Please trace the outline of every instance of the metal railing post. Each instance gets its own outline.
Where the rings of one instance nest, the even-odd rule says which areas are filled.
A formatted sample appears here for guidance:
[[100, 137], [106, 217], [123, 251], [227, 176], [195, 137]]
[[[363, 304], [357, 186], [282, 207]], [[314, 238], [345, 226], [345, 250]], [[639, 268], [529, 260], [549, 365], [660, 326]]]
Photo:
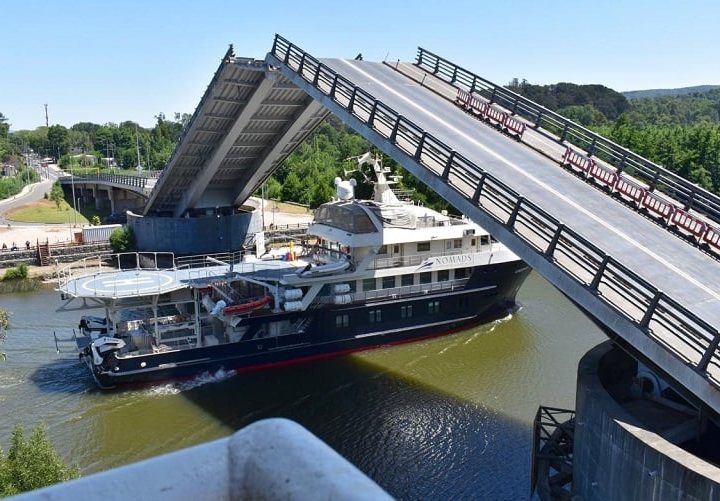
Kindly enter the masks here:
[[663, 295], [663, 291], [657, 290], [646, 311], [642, 319], [639, 324], [640, 328], [647, 328], [654, 313]]
[[598, 288], [605, 271], [610, 260], [611, 259], [609, 255], [605, 254], [601, 263], [590, 285], [590, 290], [596, 291]]
[[620, 160], [620, 164], [616, 167], [617, 171], [618, 174], [622, 173], [625, 167], [625, 165], [627, 158], [627, 151], [624, 151]]
[[284, 60], [284, 64], [288, 65], [289, 66], [288, 62], [289, 64], [290, 53], [293, 45], [291, 42], [287, 47]]
[[421, 156], [422, 151], [427, 134], [427, 132], [423, 132], [422, 134], [415, 153], [414, 158], [417, 160], [419, 160]]
[[350, 112], [352, 114], [353, 114], [354, 104], [356, 96], [357, 91], [357, 87], [353, 87], [353, 89], [347, 108]]
[[593, 138], [591, 144], [587, 152], [588, 157], [592, 157], [594, 153], [597, 141], [597, 136], [596, 136], [594, 137]]
[[565, 122], [561, 134], [560, 138], [560, 142], [563, 143], [566, 141], [567, 133], [568, 133], [569, 123], [567, 122]]
[[709, 364], [712, 359], [714, 354], [717, 349], [720, 342], [720, 334], [716, 331], [714, 336], [708, 347], [697, 366], [696, 371], [701, 373], [705, 373]]
[[402, 115], [398, 115], [394, 125], [390, 136], [389, 139], [392, 143], [396, 143], [396, 138], [400, 122], [402, 118]]
[[375, 99], [371, 108], [371, 109], [367, 122], [368, 126], [372, 129], [374, 128], [374, 121], [378, 103], [378, 99]]
[[547, 248], [543, 254], [547, 257], [552, 257], [553, 255], [565, 226], [564, 224], [560, 223], [557, 228]]
[[478, 184], [474, 193], [473, 196], [472, 200], [475, 205], [478, 205], [479, 199], [487, 176], [487, 172], [483, 172], [478, 182]]
[[316, 67], [316, 69], [312, 84], [313, 86], [317, 88], [318, 87], [319, 79], [320, 72], [323, 65], [322, 63], [318, 63]]
[[446, 181], [449, 179], [449, 174], [456, 155], [456, 151], [455, 150], [451, 150], [450, 154], [447, 161], [442, 174], [442, 179]]
[[522, 204], [525, 201], [524, 197], [518, 197], [517, 201], [509, 218], [506, 224], [510, 227], [513, 228]]
[[329, 95], [334, 101], [336, 91], [337, 83], [339, 75], [335, 72]]

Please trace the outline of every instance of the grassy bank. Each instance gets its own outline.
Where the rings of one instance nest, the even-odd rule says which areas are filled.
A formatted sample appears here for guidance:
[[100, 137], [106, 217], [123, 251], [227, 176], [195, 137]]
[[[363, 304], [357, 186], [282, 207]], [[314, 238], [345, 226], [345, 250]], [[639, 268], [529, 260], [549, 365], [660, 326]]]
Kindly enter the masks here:
[[79, 224], [85, 224], [89, 222], [80, 212], [76, 212], [67, 202], [62, 201], [59, 208], [55, 203], [49, 200], [40, 200], [40, 201], [17, 208], [8, 212], [5, 217], [9, 220], [19, 222], [38, 223], [61, 224], [68, 224], [77, 222]]
[[29, 278], [13, 280], [0, 281], [0, 294], [21, 293], [32, 292], [46, 286], [41, 278], [35, 277], [27, 277]]

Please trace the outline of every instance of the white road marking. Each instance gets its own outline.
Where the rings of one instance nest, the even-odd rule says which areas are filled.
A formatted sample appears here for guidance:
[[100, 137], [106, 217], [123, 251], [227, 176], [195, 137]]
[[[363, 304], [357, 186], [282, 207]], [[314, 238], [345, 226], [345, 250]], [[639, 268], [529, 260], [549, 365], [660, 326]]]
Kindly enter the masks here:
[[340, 61], [401, 99], [439, 123], [443, 126], [477, 146], [530, 180], [592, 219], [610, 231], [642, 251], [666, 267], [718, 300], [720, 300], [720, 294], [700, 282], [690, 275], [676, 267], [666, 260], [627, 235], [618, 230], [573, 201], [527, 172], [505, 157], [484, 145], [465, 133], [416, 103], [389, 86], [385, 84], [363, 70], [344, 60]]

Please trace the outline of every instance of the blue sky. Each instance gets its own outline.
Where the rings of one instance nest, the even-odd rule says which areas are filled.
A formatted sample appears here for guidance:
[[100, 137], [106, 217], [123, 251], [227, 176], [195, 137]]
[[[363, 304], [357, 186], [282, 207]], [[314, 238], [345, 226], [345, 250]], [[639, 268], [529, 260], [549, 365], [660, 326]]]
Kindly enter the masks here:
[[462, 1], [424, 2], [365, 0], [361, 2], [285, 1], [135, 1], [67, 1], [5, 0], [0, 3], [0, 111], [8, 117], [14, 130], [44, 125], [44, 102], [49, 104], [50, 123], [68, 126], [83, 120], [99, 123], [133, 120], [150, 127], [160, 111], [171, 117], [175, 111], [192, 113], [229, 43], [233, 43], [238, 56], [264, 58], [278, 32], [317, 57], [353, 57], [361, 51], [366, 60], [398, 59], [411, 60], [420, 45], [501, 84], [515, 77], [542, 84], [566, 81], [577, 83], [600, 83], [621, 91], [720, 83], [720, 28], [720, 1], [681, 2], [637, 0]]

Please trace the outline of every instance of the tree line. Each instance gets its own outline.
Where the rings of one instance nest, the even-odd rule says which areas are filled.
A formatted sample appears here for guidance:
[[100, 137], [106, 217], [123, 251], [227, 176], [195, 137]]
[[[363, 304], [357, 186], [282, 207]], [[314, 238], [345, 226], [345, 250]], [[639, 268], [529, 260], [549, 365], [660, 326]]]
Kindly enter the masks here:
[[621, 94], [602, 86], [579, 86], [571, 84], [558, 84], [543, 86], [519, 83], [515, 80], [509, 84], [509, 88], [570, 119], [586, 126], [613, 141], [651, 160], [715, 193], [720, 195], [720, 92], [718, 88], [676, 96], [659, 96], [628, 99]]
[[107, 123], [102, 125], [88, 122], [80, 122], [68, 128], [59, 124], [48, 127], [43, 126], [32, 130], [21, 130], [9, 132], [8, 119], [0, 113], [0, 162], [9, 162], [19, 166], [23, 163], [22, 154], [31, 149], [40, 155], [59, 159], [63, 165], [72, 163], [71, 155], [87, 155], [95, 157], [97, 165], [102, 166], [105, 158], [113, 158], [117, 166], [123, 168], [135, 168], [138, 164], [147, 169], [160, 170], [165, 166], [191, 115], [175, 113], [174, 119], [168, 119], [162, 112], [155, 116], [156, 122], [152, 128], [145, 128], [132, 121], [125, 121], [119, 124]]
[[[628, 99], [622, 94], [602, 85], [579, 85], [568, 83], [548, 85], [534, 85], [524, 80], [514, 79], [507, 87], [591, 129], [715, 193], [720, 193], [720, 88], [676, 96], [660, 96]], [[20, 165], [23, 148], [31, 148], [35, 151], [50, 156], [65, 156], [65, 163], [71, 163], [67, 153], [81, 151], [101, 159], [110, 156], [123, 168], [133, 168], [140, 164], [149, 169], [161, 169], [165, 166], [191, 115], [176, 113], [172, 121], [161, 114], [156, 115], [156, 124], [151, 128], [144, 128], [131, 121], [101, 125], [85, 122], [75, 124], [69, 128], [59, 125], [9, 133], [8, 121], [0, 112], [0, 161], [16, 158]], [[371, 144], [345, 126], [336, 118], [330, 117], [315, 132], [311, 138], [299, 147], [267, 181], [267, 197], [302, 203], [314, 207], [331, 199], [334, 194], [334, 178], [353, 168], [354, 163], [346, 159], [373, 149]], [[389, 159], [385, 164], [403, 176], [400, 188], [414, 190], [416, 200], [438, 209], [449, 208], [441, 198]], [[359, 184], [357, 191], [359, 197], [369, 197], [371, 188], [363, 183], [363, 176], [353, 173]], [[0, 198], [9, 191], [0, 185]]]

